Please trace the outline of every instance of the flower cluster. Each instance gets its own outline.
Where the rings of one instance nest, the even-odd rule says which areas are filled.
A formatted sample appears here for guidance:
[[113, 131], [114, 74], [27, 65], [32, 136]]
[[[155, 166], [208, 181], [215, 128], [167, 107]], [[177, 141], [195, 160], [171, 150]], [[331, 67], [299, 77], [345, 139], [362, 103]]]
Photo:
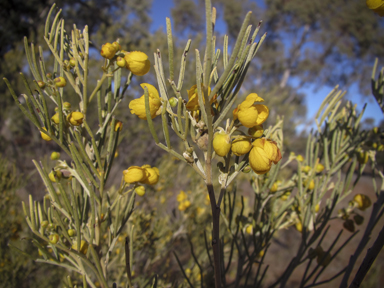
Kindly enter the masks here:
[[179, 194], [177, 196], [177, 200], [179, 203], [178, 210], [181, 211], [185, 211], [189, 206], [190, 208], [191, 203], [188, 199], [187, 195], [182, 189]]
[[116, 61], [116, 63], [119, 67], [128, 69], [135, 75], [142, 76], [149, 72], [150, 68], [150, 62], [147, 55], [140, 51], [136, 51], [128, 52], [121, 49], [121, 45], [116, 42], [111, 43], [107, 43], [103, 45], [100, 52], [101, 56], [111, 61]]
[[132, 166], [128, 168], [129, 169], [123, 171], [124, 179], [125, 182], [129, 184], [135, 184], [139, 183], [151, 185], [155, 185], [158, 182], [159, 178], [159, 171], [157, 167], [152, 167], [149, 165], [143, 165], [142, 167], [136, 166]]

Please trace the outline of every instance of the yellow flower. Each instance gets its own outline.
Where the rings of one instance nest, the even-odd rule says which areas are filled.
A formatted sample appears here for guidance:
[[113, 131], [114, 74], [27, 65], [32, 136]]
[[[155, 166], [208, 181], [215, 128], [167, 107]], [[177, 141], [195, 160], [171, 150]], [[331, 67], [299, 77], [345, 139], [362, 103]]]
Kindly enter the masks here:
[[311, 180], [308, 184], [308, 181], [304, 180], [306, 181], [303, 181], [304, 186], [308, 188], [306, 189], [313, 190], [315, 188], [315, 184], [314, 180]]
[[152, 167], [149, 165], [143, 165], [141, 168], [145, 169], [147, 176], [143, 181], [141, 181], [142, 183], [150, 185], [154, 185], [158, 182], [159, 178], [159, 171], [157, 167]]
[[301, 167], [301, 170], [305, 173], [309, 173], [311, 169], [311, 167], [307, 165], [308, 166], [305, 166]]
[[371, 206], [371, 201], [369, 197], [363, 194], [358, 194], [356, 195], [355, 195], [353, 200], [356, 204], [358, 209], [363, 211], [369, 207]]
[[264, 132], [263, 125], [257, 125], [253, 127], [248, 129], [248, 134], [253, 137], [258, 138], [262, 136]]
[[317, 164], [316, 168], [316, 172], [319, 173], [320, 173], [324, 170], [324, 166], [320, 163], [318, 164]]
[[122, 129], [123, 123], [120, 121], [116, 121], [115, 126], [114, 128], [115, 132], [123, 130]]
[[246, 230], [246, 233], [251, 235], [253, 230], [253, 229], [252, 225], [248, 225], [245, 230]]
[[54, 114], [51, 118], [51, 119], [55, 124], [59, 124], [60, 122], [59, 113]]
[[67, 121], [71, 123], [74, 126], [78, 126], [82, 124], [84, 119], [84, 114], [80, 112], [71, 112], [67, 117]]
[[145, 75], [150, 69], [150, 62], [147, 55], [145, 53], [138, 51], [134, 51], [132, 52], [126, 52], [124, 58], [126, 62], [126, 66], [134, 75], [141, 76]]
[[384, 1], [382, 0], [366, 0], [366, 4], [368, 8], [375, 12], [377, 14], [382, 17], [384, 16]]
[[279, 183], [275, 182], [270, 189], [270, 193], [275, 193], [278, 189], [278, 184]]
[[58, 152], [52, 152], [50, 158], [52, 160], [58, 160], [60, 157], [60, 153]]
[[295, 225], [296, 228], [298, 232], [302, 232], [302, 227], [303, 229], [302, 224], [301, 222], [297, 222]]
[[[84, 254], [84, 256], [87, 252], [88, 248], [88, 244], [85, 240], [81, 240], [80, 247], [80, 253]], [[77, 250], [77, 241], [75, 240], [74, 239], [73, 244], [71, 247], [72, 249]]]
[[251, 150], [252, 146], [251, 142], [250, 141], [247, 137], [243, 136], [233, 140], [231, 147], [232, 152], [237, 156], [239, 156], [243, 155], [247, 153]]
[[[157, 115], [156, 113], [159, 109], [161, 105], [161, 101], [157, 89], [152, 85], [147, 83], [143, 83], [139, 85], [144, 89], [144, 87], [147, 87], [149, 95], [149, 105], [150, 113], [152, 120]], [[145, 95], [142, 95], [140, 98], [132, 100], [129, 104], [129, 108], [131, 109], [131, 114], [135, 114], [136, 115], [141, 119], [146, 120], [145, 99]]]
[[188, 200], [184, 200], [186, 201], [181, 202], [178, 207], [178, 209], [181, 211], [185, 211], [189, 206], [190, 208], [191, 202]]
[[145, 181], [145, 180], [147, 177], [148, 176], [146, 170], [141, 167], [137, 166], [132, 166], [125, 170], [123, 171], [124, 177], [124, 181], [127, 183], [131, 184], [133, 183]]
[[[186, 105], [186, 109], [190, 111], [195, 111], [199, 110], [200, 106], [199, 108], [198, 98], [197, 85], [193, 85], [190, 89], [191, 90], [187, 90], [188, 94], [188, 101]], [[201, 84], [202, 88], [202, 94], [204, 103], [205, 103], [204, 94], [203, 84]], [[208, 88], [208, 94], [210, 94], [211, 90], [212, 89]]]
[[135, 189], [136, 194], [140, 196], [144, 196], [145, 194], [145, 187], [143, 186], [137, 186]]
[[238, 119], [242, 125], [248, 128], [251, 128], [257, 125], [259, 125], [265, 122], [269, 115], [269, 110], [267, 106], [260, 104], [253, 104], [256, 102], [263, 102], [264, 100], [255, 93], [250, 93], [242, 103], [238, 105], [238, 107], [234, 109], [233, 114], [234, 120]]
[[304, 159], [302, 155], [299, 155], [296, 157], [297, 161], [302, 162], [304, 161]]
[[102, 57], [106, 58], [107, 59], [112, 59], [115, 55], [117, 51], [117, 47], [114, 45], [110, 43], [105, 43], [107, 44], [102, 45], [102, 48], [100, 53]]
[[62, 176], [62, 172], [58, 170], [59, 171], [51, 171], [48, 176], [49, 176], [49, 178], [52, 182], [56, 182], [56, 177], [59, 181], [60, 180]]
[[187, 195], [186, 194], [182, 189], [179, 194], [178, 194], [176, 199], [177, 199], [178, 202], [182, 202], [187, 199]]
[[[46, 141], [51, 141], [52, 139], [50, 136], [43, 132], [40, 132], [41, 134], [42, 139]], [[47, 130], [44, 126], [42, 129], [46, 131], [47, 131]]]
[[280, 160], [282, 158], [281, 153], [275, 142], [271, 140], [263, 138], [255, 140], [252, 144], [252, 148], [249, 155], [249, 162], [252, 169], [258, 174], [265, 174], [271, 169], [272, 163], [277, 164]]
[[217, 132], [214, 134], [213, 145], [214, 151], [215, 151], [217, 155], [223, 157], [227, 155], [231, 148], [231, 140], [229, 135], [223, 131], [219, 131], [221, 132]]

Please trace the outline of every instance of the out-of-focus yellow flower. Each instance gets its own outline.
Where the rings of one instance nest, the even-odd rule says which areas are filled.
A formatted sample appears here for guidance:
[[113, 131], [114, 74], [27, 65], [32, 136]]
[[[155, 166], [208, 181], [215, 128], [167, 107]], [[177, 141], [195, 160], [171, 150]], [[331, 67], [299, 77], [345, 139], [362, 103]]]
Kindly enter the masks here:
[[318, 163], [316, 167], [316, 171], [317, 173], [321, 173], [324, 169], [324, 166], [320, 163]]
[[253, 229], [252, 225], [248, 225], [245, 230], [247, 234], [251, 235], [253, 230]]
[[214, 151], [215, 151], [217, 155], [223, 157], [227, 155], [231, 148], [231, 140], [229, 135], [223, 131], [219, 131], [221, 132], [217, 132], [214, 134], [213, 145]]
[[133, 51], [131, 52], [126, 52], [124, 58], [126, 62], [126, 66], [134, 75], [141, 76], [145, 75], [150, 69], [150, 62], [147, 55], [145, 53], [138, 51]]
[[[152, 119], [157, 116], [157, 111], [158, 111], [161, 105], [161, 101], [157, 89], [152, 85], [147, 83], [143, 83], [139, 85], [144, 89], [144, 87], [147, 87], [149, 95], [149, 104], [150, 114]], [[131, 109], [131, 114], [135, 114], [136, 115], [141, 119], [146, 120], [145, 99], [145, 95], [142, 95], [140, 98], [132, 100], [129, 104], [129, 108]]]
[[113, 42], [112, 45], [112, 47], [113, 45], [116, 50], [117, 51], [121, 50], [121, 45], [117, 42]]
[[187, 199], [187, 195], [186, 194], [182, 189], [179, 194], [178, 194], [176, 199], [177, 199], [178, 202], [182, 202]]
[[56, 87], [61, 87], [61, 88], [66, 86], [67, 83], [65, 78], [63, 77], [58, 77], [54, 79], [54, 80]]
[[52, 234], [50, 234], [49, 237], [49, 242], [53, 244], [56, 244], [60, 239], [59, 235], [56, 233]]
[[74, 126], [78, 126], [82, 124], [84, 119], [84, 114], [80, 112], [71, 112], [67, 117], [67, 121], [71, 123]]
[[286, 201], [289, 197], [291, 193], [290, 191], [286, 191], [281, 197], [280, 199], [284, 201]]
[[316, 204], [315, 209], [316, 214], [320, 209], [320, 204], [318, 204], [320, 203]]
[[251, 142], [250, 141], [247, 137], [243, 136], [238, 138], [237, 138], [232, 141], [231, 149], [233, 153], [237, 156], [239, 156], [243, 155], [247, 153], [251, 150], [252, 146]]
[[282, 159], [281, 153], [275, 142], [271, 140], [263, 138], [255, 140], [252, 144], [252, 148], [249, 155], [249, 162], [251, 167], [255, 173], [260, 174], [265, 174], [271, 169], [272, 163], [276, 164]]
[[116, 121], [115, 126], [114, 128], [115, 132], [123, 130], [122, 129], [123, 123], [120, 121]]
[[[197, 85], [193, 85], [190, 89], [191, 90], [187, 90], [188, 94], [188, 101], [186, 105], [186, 109], [190, 111], [195, 111], [199, 110], [200, 106], [199, 108], [198, 98]], [[203, 101], [205, 105], [205, 102], [204, 93], [203, 84], [201, 84], [202, 90]], [[212, 93], [211, 92], [211, 90], [209, 86], [208, 88], [208, 94]], [[211, 102], [214, 100], [213, 98]]]
[[360, 164], [365, 164], [367, 163], [369, 159], [369, 155], [367, 151], [360, 151], [357, 156], [357, 159]]
[[304, 160], [303, 156], [299, 154], [299, 156], [298, 154], [296, 158], [297, 160], [297, 161], [301, 162], [305, 161]]
[[[50, 136], [43, 132], [40, 132], [41, 134], [42, 139], [46, 141], [51, 141], [52, 139]], [[46, 131], [47, 131], [47, 130], [44, 126], [42, 129]]]
[[297, 222], [295, 225], [296, 228], [298, 232], [302, 232], [302, 227], [303, 229], [302, 224], [301, 222]]
[[309, 173], [311, 169], [311, 167], [307, 165], [308, 166], [302, 166], [301, 169], [304, 173]]
[[367, 7], [373, 11], [377, 14], [382, 17], [384, 16], [384, 1], [382, 0], [367, 0], [366, 3]]
[[171, 97], [169, 100], [169, 105], [170, 103], [171, 107], [176, 107], [177, 103], [178, 105], [178, 101], [175, 97]]
[[68, 230], [67, 231], [68, 235], [71, 237], [75, 236], [76, 232], [74, 229], [70, 229]]
[[135, 189], [135, 193], [140, 196], [144, 196], [145, 194], [145, 187], [143, 186], [137, 186]]
[[265, 122], [269, 115], [269, 110], [267, 106], [260, 104], [253, 104], [256, 102], [263, 102], [264, 100], [255, 93], [250, 93], [242, 103], [238, 105], [238, 107], [234, 109], [233, 114], [234, 120], [238, 119], [242, 125], [248, 128], [251, 128], [257, 125], [259, 125]]
[[[87, 252], [88, 248], [88, 244], [85, 240], [81, 240], [80, 247], [80, 253], [84, 254], [84, 256]], [[74, 239], [73, 244], [71, 247], [72, 249], [77, 250], [77, 241], [75, 240]]]
[[159, 178], [159, 171], [157, 167], [152, 167], [149, 165], [143, 165], [142, 168], [145, 169], [147, 176], [144, 180], [145, 181], [141, 181], [142, 183], [150, 185], [154, 185], [158, 182]]
[[115, 55], [117, 51], [118, 50], [116, 46], [110, 43], [107, 43], [103, 45], [102, 46], [100, 53], [101, 56], [107, 59], [112, 59]]
[[306, 189], [313, 190], [315, 187], [315, 183], [313, 179], [308, 183], [308, 181], [304, 180], [306, 181], [303, 181], [304, 186], [308, 188]]
[[123, 171], [124, 177], [124, 181], [127, 183], [131, 184], [133, 183], [145, 181], [145, 180], [147, 177], [148, 176], [146, 171], [144, 168], [137, 166], [132, 166], [125, 170]]
[[371, 201], [369, 197], [363, 194], [357, 194], [356, 196], [355, 194], [353, 201], [355, 202], [358, 209], [363, 211], [369, 207], [371, 206]]
[[278, 188], [278, 184], [279, 183], [275, 182], [270, 189], [270, 193], [274, 193], [277, 192]]
[[54, 114], [51, 118], [51, 119], [55, 124], [59, 124], [60, 122], [59, 113]]
[[264, 132], [263, 125], [257, 125], [253, 127], [248, 129], [248, 134], [253, 137], [258, 138], [262, 136]]
[[189, 206], [190, 208], [191, 202], [189, 200], [185, 200], [179, 204], [178, 209], [181, 211], [185, 211]]
[[206, 196], [204, 202], [205, 205], [210, 205], [210, 199], [209, 194], [206, 194]]

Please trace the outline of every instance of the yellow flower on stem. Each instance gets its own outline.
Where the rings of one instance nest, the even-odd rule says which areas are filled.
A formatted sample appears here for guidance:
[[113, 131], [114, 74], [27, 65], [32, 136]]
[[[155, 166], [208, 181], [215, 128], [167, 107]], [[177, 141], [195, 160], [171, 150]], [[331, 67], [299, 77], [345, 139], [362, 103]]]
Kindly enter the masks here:
[[[88, 248], [88, 244], [85, 240], [81, 240], [80, 245], [80, 253], [81, 253], [85, 255], [87, 252]], [[77, 250], [77, 241], [75, 240], [74, 239], [73, 244], [71, 247], [72, 249]]]
[[384, 16], [384, 1], [382, 0], [366, 0], [366, 4], [368, 8], [375, 12], [377, 14], [382, 17]]
[[263, 125], [257, 125], [253, 127], [248, 129], [248, 134], [253, 137], [258, 138], [262, 136], [264, 132]]
[[158, 182], [159, 178], [159, 171], [157, 167], [152, 167], [149, 165], [144, 165], [140, 168], [146, 169], [145, 170], [147, 174], [147, 177], [142, 181], [141, 182], [145, 184], [152, 185], [154, 185]]
[[135, 193], [139, 196], [144, 196], [145, 194], [145, 187], [143, 186], [137, 186], [135, 189]]
[[357, 194], [356, 196], [355, 194], [353, 201], [355, 202], [358, 209], [363, 211], [369, 207], [371, 206], [371, 201], [369, 197], [363, 194]]
[[54, 80], [56, 87], [61, 87], [59, 88], [65, 87], [67, 83], [65, 78], [63, 77], [58, 77], [54, 79]]
[[269, 110], [267, 106], [260, 104], [253, 104], [256, 102], [263, 102], [264, 100], [255, 93], [250, 93], [242, 103], [238, 105], [238, 107], [234, 109], [233, 114], [234, 120], [238, 119], [242, 125], [248, 128], [251, 128], [257, 125], [259, 125], [265, 122], [269, 115]]
[[255, 140], [252, 144], [252, 148], [249, 155], [249, 163], [254, 172], [258, 174], [265, 174], [271, 169], [272, 163], [277, 164], [281, 160], [282, 156], [280, 151], [275, 142], [271, 140], [263, 138]]
[[[52, 139], [50, 136], [43, 132], [40, 132], [41, 134], [42, 139], [46, 141], [51, 141]], [[42, 129], [46, 131], [47, 131], [47, 130], [44, 126]]]
[[217, 155], [223, 157], [227, 155], [231, 148], [231, 140], [229, 135], [223, 131], [219, 131], [221, 132], [217, 132], [214, 134], [213, 143], [213, 148]]
[[[198, 111], [200, 108], [198, 100], [198, 96], [197, 85], [193, 85], [190, 89], [191, 90], [187, 90], [188, 94], [188, 101], [186, 105], [186, 109], [190, 111]], [[210, 100], [210, 104], [215, 103], [217, 103], [216, 98], [217, 100], [217, 95], [216, 95]], [[201, 84], [202, 90], [203, 102], [205, 105], [205, 102], [203, 84]], [[209, 86], [208, 88], [208, 94], [212, 93], [211, 92], [211, 90]], [[213, 114], [213, 109], [211, 109], [211, 113]]]
[[247, 153], [251, 150], [252, 146], [251, 142], [250, 141], [247, 137], [243, 136], [242, 136], [232, 141], [231, 149], [233, 153], [237, 156], [241, 156]]
[[59, 124], [60, 122], [59, 113], [54, 114], [51, 118], [51, 119], [55, 124]]
[[124, 58], [126, 62], [126, 68], [130, 70], [134, 75], [141, 76], [145, 75], [150, 69], [150, 62], [147, 55], [145, 53], [138, 51], [134, 51], [130, 52], [126, 52]]
[[178, 194], [176, 198], [178, 202], [182, 202], [187, 199], [187, 195], [186, 194], [182, 189], [179, 194]]
[[145, 181], [148, 175], [145, 169], [141, 167], [137, 166], [132, 166], [125, 170], [123, 171], [124, 177], [124, 181], [129, 184]]
[[84, 119], [84, 114], [80, 112], [71, 112], [67, 117], [67, 121], [71, 123], [74, 126], [78, 126], [82, 124]]
[[[150, 114], [152, 119], [157, 116], [157, 111], [158, 111], [161, 105], [161, 101], [157, 89], [152, 85], [147, 83], [143, 83], [139, 85], [144, 89], [144, 87], [147, 87], [149, 95], [149, 104]], [[146, 120], [145, 99], [145, 95], [142, 95], [140, 98], [132, 100], [129, 104], [129, 108], [131, 109], [131, 114], [135, 114], [136, 115], [141, 119]]]
[[114, 45], [110, 43], [105, 43], [107, 44], [102, 45], [101, 51], [100, 52], [101, 56], [107, 59], [112, 59], [115, 55], [118, 49], [117, 49], [116, 45]]

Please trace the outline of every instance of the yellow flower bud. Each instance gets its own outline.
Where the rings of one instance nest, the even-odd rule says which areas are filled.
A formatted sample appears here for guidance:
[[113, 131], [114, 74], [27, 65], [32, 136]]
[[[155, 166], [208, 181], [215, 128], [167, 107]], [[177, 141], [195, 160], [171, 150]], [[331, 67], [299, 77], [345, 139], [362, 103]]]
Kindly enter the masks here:
[[37, 82], [38, 86], [42, 89], [44, 89], [46, 84], [42, 81], [40, 80], [38, 81]]
[[76, 235], [76, 231], [73, 229], [69, 229], [67, 232], [70, 237], [74, 237], [72, 236]]
[[289, 197], [291, 193], [290, 191], [286, 191], [281, 197], [280, 199], [284, 201], [286, 201]]
[[71, 109], [71, 104], [68, 102], [64, 102], [63, 105], [64, 109], [68, 110]]
[[[372, 130], [374, 134], [378, 134], [379, 130], [379, 128], [378, 127], [374, 127]], [[383, 2], [383, 4], [384, 4], [384, 3]]]
[[371, 206], [371, 201], [369, 197], [363, 194], [358, 194], [356, 195], [355, 195], [353, 200], [356, 204], [358, 209], [363, 211], [369, 207]]
[[107, 43], [103, 45], [102, 44], [102, 48], [100, 53], [102, 57], [106, 58], [107, 59], [112, 59], [115, 55], [117, 51], [116, 47], [112, 44], [111, 43]]
[[58, 152], [52, 152], [50, 158], [52, 160], [58, 160], [60, 157], [60, 153]]
[[217, 132], [214, 134], [213, 143], [213, 148], [217, 155], [223, 157], [227, 155], [231, 148], [231, 140], [229, 135], [223, 131], [219, 131], [221, 132]]
[[382, 17], [384, 16], [384, 1], [380, 0], [366, 0], [366, 3], [367, 7], [377, 14]]
[[82, 124], [84, 119], [84, 114], [80, 112], [71, 112], [67, 117], [67, 121], [71, 123], [74, 126], [78, 126]]
[[320, 163], [318, 163], [316, 167], [316, 173], [320, 173], [324, 170], [324, 166]]
[[265, 174], [271, 169], [272, 163], [276, 164], [282, 159], [281, 153], [275, 142], [271, 140], [262, 138], [256, 140], [252, 143], [252, 147], [249, 156], [249, 163], [254, 172], [258, 174]]
[[49, 178], [52, 182], [56, 182], [56, 177], [60, 182], [60, 180], [62, 176], [62, 172], [58, 170], [59, 171], [51, 171], [48, 176], [49, 176]]
[[302, 224], [301, 222], [297, 222], [295, 225], [296, 228], [298, 232], [302, 232], [302, 227], [303, 229]]
[[252, 225], [248, 225], [245, 230], [247, 234], [251, 235], [253, 231], [253, 229]]
[[252, 146], [251, 142], [250, 141], [247, 137], [243, 136], [237, 138], [232, 141], [231, 149], [233, 153], [237, 156], [241, 156], [247, 153], [251, 150]]
[[54, 79], [54, 80], [56, 87], [65, 87], [67, 83], [66, 84], [66, 79], [63, 77], [58, 77]]
[[257, 125], [259, 125], [265, 122], [269, 115], [269, 110], [267, 106], [260, 104], [253, 104], [256, 102], [263, 102], [264, 100], [255, 93], [250, 93], [246, 98], [233, 112], [234, 120], [238, 119], [242, 125], [248, 128], [251, 128]]
[[[80, 250], [79, 252], [85, 255], [87, 252], [88, 248], [88, 244], [85, 240], [81, 240], [80, 246]], [[77, 240], [73, 241], [73, 245], [70, 247], [74, 250], [77, 250], [77, 241], [75, 241]]]
[[[45, 133], [44, 132], [40, 132], [41, 134], [42, 139], [46, 141], [50, 141], [53, 139]], [[46, 131], [48, 130], [44, 127], [41, 128]]]
[[242, 171], [244, 173], [248, 173], [253, 169], [249, 166], [246, 166]]
[[120, 57], [117, 57], [116, 62], [117, 65], [122, 68], [126, 67], [126, 60], [122, 57], [118, 56]]
[[305, 187], [309, 190], [313, 190], [315, 188], [315, 184], [314, 180], [311, 180], [308, 184], [308, 181], [306, 180], [304, 180], [303, 183]]
[[145, 187], [143, 186], [137, 186], [135, 189], [135, 193], [139, 196], [144, 196], [145, 194]]
[[121, 49], [121, 45], [117, 42], [113, 42], [112, 45], [116, 50], [116, 51], [120, 51]]
[[41, 227], [46, 228], [48, 225], [49, 224], [47, 220], [44, 220], [40, 223]]
[[73, 57], [69, 60], [69, 64], [71, 67], [75, 67], [76, 63], [75, 57], [74, 59]]
[[315, 209], [316, 214], [320, 209], [320, 204], [318, 204], [320, 203], [316, 204]]
[[56, 233], [52, 234], [50, 234], [49, 237], [49, 242], [52, 244], [56, 244], [58, 242], [60, 238], [58, 234]]
[[171, 106], [172, 107], [176, 107], [176, 106], [178, 102], [178, 100], [174, 97], [173, 97], [169, 99], [169, 103]]
[[[147, 87], [149, 95], [149, 106], [150, 114], [152, 119], [156, 117], [157, 116], [157, 112], [161, 106], [161, 102], [158, 91], [157, 90], [153, 85], [147, 83], [143, 83], [139, 85], [144, 89], [144, 87]], [[145, 99], [145, 95], [142, 95], [140, 98], [132, 100], [129, 104], [129, 108], [131, 109], [131, 114], [135, 114], [136, 115], [141, 119], [146, 120]]]
[[311, 169], [311, 167], [307, 165], [308, 166], [304, 166], [300, 169], [305, 173], [309, 173], [309, 172]]
[[115, 126], [114, 128], [115, 132], [123, 130], [122, 129], [123, 123], [120, 121], [116, 121]]
[[60, 122], [60, 120], [59, 113], [54, 114], [51, 118], [51, 119], [55, 124], [59, 124]]
[[138, 51], [134, 51], [129, 53], [129, 52], [126, 53], [124, 58], [127, 64], [127, 67], [134, 75], [141, 76], [145, 75], [150, 69], [150, 62], [147, 55], [145, 53]]
[[278, 183], [275, 182], [270, 189], [269, 193], [270, 192], [271, 193], [275, 193], [278, 189]]
[[258, 138], [260, 138], [263, 134], [264, 132], [263, 125], [257, 125], [253, 127], [248, 129], [248, 134], [253, 137]]
[[297, 161], [301, 162], [305, 161], [304, 160], [303, 156], [299, 154], [299, 156], [298, 154], [296, 158], [297, 160]]
[[132, 166], [125, 170], [123, 171], [124, 177], [124, 181], [129, 184], [135, 183], [144, 181], [147, 177], [147, 173], [146, 170], [138, 166]]

